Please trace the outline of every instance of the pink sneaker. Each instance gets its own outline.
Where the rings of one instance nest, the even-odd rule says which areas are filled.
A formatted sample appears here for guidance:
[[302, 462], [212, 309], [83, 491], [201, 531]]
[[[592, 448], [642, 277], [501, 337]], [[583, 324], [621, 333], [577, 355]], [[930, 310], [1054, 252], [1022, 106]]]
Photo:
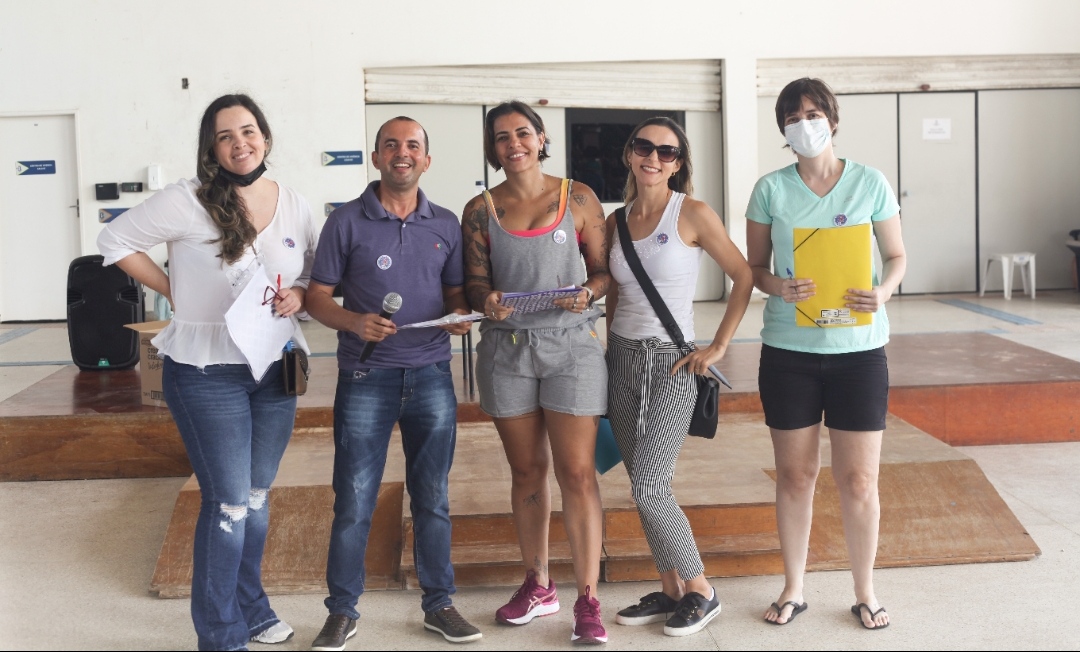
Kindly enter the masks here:
[[571, 641], [580, 644], [602, 644], [608, 641], [607, 633], [602, 624], [599, 601], [591, 596], [591, 587], [587, 587], [585, 595], [579, 596], [574, 607], [574, 626]]
[[560, 608], [558, 600], [554, 581], [549, 579], [549, 586], [545, 588], [539, 585], [534, 571], [529, 570], [522, 586], [515, 592], [510, 601], [496, 611], [496, 618], [500, 623], [515, 625], [523, 625], [528, 623], [536, 617], [549, 615], [558, 612]]

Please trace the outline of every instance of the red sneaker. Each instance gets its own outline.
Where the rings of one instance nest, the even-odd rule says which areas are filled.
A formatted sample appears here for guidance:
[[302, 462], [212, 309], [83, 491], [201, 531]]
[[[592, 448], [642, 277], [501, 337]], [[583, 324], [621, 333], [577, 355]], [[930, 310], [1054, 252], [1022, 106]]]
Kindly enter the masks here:
[[522, 586], [515, 592], [510, 601], [496, 611], [496, 619], [501, 623], [513, 625], [522, 625], [526, 624], [536, 617], [549, 615], [558, 612], [560, 608], [554, 581], [549, 579], [549, 586], [545, 588], [539, 585], [534, 571], [529, 570]]
[[574, 607], [574, 626], [571, 641], [580, 644], [602, 644], [608, 641], [607, 633], [602, 624], [599, 601], [591, 596], [591, 587], [586, 587], [586, 593], [579, 597]]

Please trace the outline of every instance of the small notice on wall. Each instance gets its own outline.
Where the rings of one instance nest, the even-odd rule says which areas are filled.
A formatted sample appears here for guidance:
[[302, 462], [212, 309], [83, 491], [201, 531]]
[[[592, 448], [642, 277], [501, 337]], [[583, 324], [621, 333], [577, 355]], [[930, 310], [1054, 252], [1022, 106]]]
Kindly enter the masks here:
[[321, 153], [321, 162], [323, 166], [356, 165], [363, 165], [363, 151], [328, 151]]
[[55, 160], [38, 160], [36, 161], [17, 161], [16, 166], [16, 174], [21, 176], [30, 175], [56, 174], [56, 165]]
[[951, 139], [951, 118], [923, 118], [923, 140], [947, 141]]
[[127, 211], [129, 208], [109, 208], [107, 209], [99, 209], [98, 214], [99, 222], [104, 223], [110, 222], [121, 214]]
[[328, 202], [324, 204], [324, 216], [329, 217], [330, 213], [334, 211], [337, 208], [341, 206], [347, 202]]

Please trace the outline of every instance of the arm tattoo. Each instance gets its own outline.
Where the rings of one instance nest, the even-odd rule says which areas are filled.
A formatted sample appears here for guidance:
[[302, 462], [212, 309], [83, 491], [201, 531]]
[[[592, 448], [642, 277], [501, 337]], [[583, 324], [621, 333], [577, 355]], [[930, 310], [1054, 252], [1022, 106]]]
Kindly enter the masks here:
[[593, 282], [592, 288], [596, 300], [606, 295], [610, 288], [611, 277], [608, 262], [610, 244], [607, 235], [607, 230], [602, 211], [598, 216], [598, 222], [592, 227], [600, 232], [600, 242], [598, 256], [591, 259], [586, 256], [586, 264], [588, 276], [588, 280]]
[[585, 194], [576, 194], [572, 195], [572, 199], [580, 206], [585, 206], [587, 202], [588, 198]]
[[490, 263], [489, 252], [486, 244], [488, 235], [487, 226], [488, 215], [486, 207], [482, 202], [475, 210], [469, 211], [467, 206], [463, 222], [463, 230], [467, 234], [464, 251], [466, 270], [465, 286], [466, 298], [471, 308], [480, 311], [484, 310], [483, 302], [491, 291]]

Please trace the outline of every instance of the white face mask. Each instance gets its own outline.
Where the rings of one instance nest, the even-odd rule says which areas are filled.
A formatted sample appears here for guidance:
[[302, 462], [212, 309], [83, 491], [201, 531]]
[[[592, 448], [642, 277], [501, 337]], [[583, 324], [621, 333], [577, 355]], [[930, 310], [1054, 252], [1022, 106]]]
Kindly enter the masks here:
[[788, 125], [784, 129], [787, 142], [796, 153], [807, 158], [814, 158], [821, 154], [831, 139], [831, 129], [827, 117], [813, 120], [802, 120], [796, 123]]

